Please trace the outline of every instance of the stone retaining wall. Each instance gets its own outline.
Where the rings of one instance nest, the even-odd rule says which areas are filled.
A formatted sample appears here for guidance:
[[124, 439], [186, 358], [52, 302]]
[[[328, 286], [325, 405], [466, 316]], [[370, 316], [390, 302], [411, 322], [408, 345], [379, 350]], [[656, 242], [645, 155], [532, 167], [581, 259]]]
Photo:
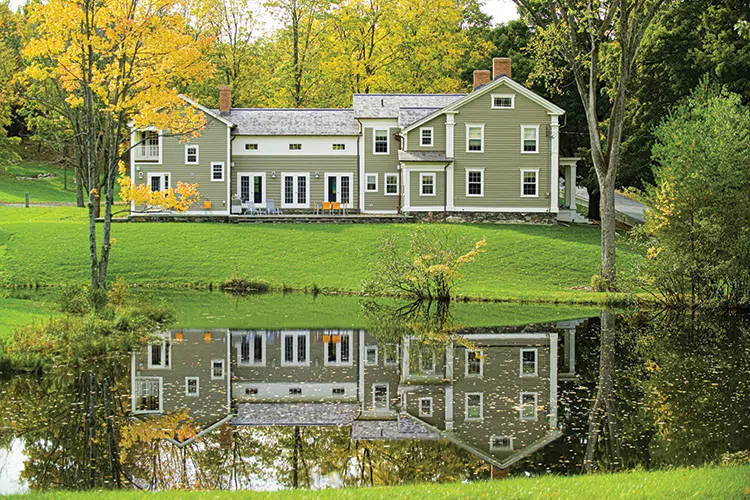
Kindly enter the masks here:
[[557, 219], [555, 213], [535, 213], [513, 212], [449, 212], [445, 214], [442, 212], [409, 212], [415, 219], [426, 222], [472, 223], [495, 224], [557, 224]]

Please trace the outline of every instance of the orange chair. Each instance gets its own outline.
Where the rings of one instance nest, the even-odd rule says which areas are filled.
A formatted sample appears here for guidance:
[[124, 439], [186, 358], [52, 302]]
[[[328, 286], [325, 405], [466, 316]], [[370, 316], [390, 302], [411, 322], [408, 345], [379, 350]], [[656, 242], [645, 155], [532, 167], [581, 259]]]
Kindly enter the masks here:
[[341, 203], [339, 202], [332, 202], [332, 206], [331, 209], [332, 213], [339, 212], [337, 213], [341, 214]]
[[322, 211], [325, 215], [326, 212], [331, 213], [331, 202], [329, 202], [323, 201], [321, 205], [322, 205]]

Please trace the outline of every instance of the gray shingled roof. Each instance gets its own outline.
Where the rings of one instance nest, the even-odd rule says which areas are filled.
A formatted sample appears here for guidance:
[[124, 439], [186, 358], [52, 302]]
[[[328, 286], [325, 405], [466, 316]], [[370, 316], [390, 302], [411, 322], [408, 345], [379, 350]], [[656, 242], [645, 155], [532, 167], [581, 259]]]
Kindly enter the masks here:
[[359, 135], [359, 125], [356, 120], [352, 109], [285, 109], [235, 108], [228, 114], [221, 115], [237, 125], [232, 134], [239, 135], [323, 135], [354, 136]]
[[401, 107], [399, 111], [399, 126], [404, 127], [409, 125], [441, 109], [442, 108], [430, 107]]
[[273, 425], [307, 425], [322, 426], [331, 425], [336, 426], [351, 425], [358, 408], [357, 403], [238, 403], [237, 408], [237, 415], [232, 421], [232, 425], [246, 425], [250, 426]]
[[454, 160], [447, 157], [445, 152], [441, 151], [412, 151], [414, 152], [400, 150], [398, 153], [398, 157], [399, 161], [426, 162], [446, 162]]
[[409, 418], [401, 418], [397, 420], [358, 420], [353, 422], [352, 427], [352, 440], [358, 440], [399, 439], [439, 439], [440, 435], [426, 426]]
[[400, 108], [442, 108], [450, 104], [463, 97], [466, 94], [354, 94], [353, 101], [354, 115], [358, 118], [400, 118]]

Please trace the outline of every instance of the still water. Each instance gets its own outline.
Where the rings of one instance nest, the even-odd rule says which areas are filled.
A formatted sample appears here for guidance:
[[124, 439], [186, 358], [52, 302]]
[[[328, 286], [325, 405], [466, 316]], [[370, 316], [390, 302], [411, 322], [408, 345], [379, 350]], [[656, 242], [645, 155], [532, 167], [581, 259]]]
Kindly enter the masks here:
[[[748, 459], [750, 442], [750, 322], [744, 317], [683, 316], [641, 311], [601, 311], [496, 305], [439, 307], [370, 302], [350, 309], [351, 300], [328, 298], [317, 303], [324, 311], [295, 318], [261, 303], [219, 306], [215, 301], [200, 314], [190, 314], [131, 355], [82, 369], [60, 366], [44, 377], [16, 376], [0, 380], [0, 493], [24, 492], [30, 489], [123, 487], [160, 490], [175, 488], [255, 489], [310, 488], [395, 484], [407, 482], [477, 480], [510, 475], [566, 474], [636, 468], [660, 468]], [[191, 313], [201, 299], [192, 298]]]

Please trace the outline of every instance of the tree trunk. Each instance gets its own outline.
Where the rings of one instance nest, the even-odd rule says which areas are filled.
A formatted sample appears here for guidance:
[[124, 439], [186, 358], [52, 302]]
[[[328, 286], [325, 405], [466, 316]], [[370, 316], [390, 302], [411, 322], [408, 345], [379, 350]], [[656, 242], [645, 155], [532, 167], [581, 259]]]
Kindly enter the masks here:
[[601, 197], [598, 191], [593, 192], [589, 192], [588, 211], [587, 218], [591, 220], [599, 221], [601, 220], [600, 209], [600, 203]]
[[80, 168], [76, 168], [75, 171], [76, 195], [76, 199], [77, 207], [83, 208], [85, 205], [84, 199], [83, 188], [84, 184]]
[[614, 175], [610, 180], [609, 175], [604, 178], [600, 177], [600, 189], [601, 243], [602, 254], [601, 269], [601, 274], [608, 282], [607, 286], [609, 290], [614, 290], [616, 286], [616, 247], [615, 243], [616, 233], [615, 197], [614, 186]]

